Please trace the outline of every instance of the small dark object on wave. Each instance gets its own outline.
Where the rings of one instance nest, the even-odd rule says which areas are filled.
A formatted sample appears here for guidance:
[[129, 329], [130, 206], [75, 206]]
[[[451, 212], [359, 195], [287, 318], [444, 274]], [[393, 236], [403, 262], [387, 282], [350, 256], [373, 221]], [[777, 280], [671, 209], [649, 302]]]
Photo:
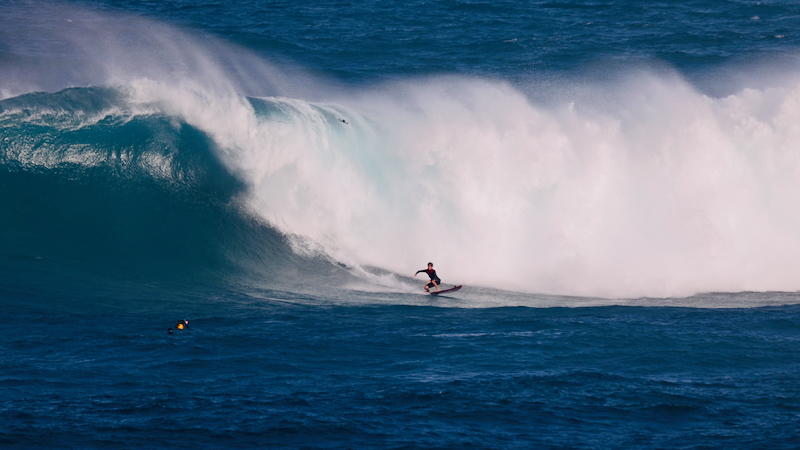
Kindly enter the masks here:
[[346, 124], [350, 124], [344, 119], [339, 119], [342, 123]]
[[172, 328], [168, 328], [167, 334], [171, 334], [169, 335], [173, 334], [173, 330]]

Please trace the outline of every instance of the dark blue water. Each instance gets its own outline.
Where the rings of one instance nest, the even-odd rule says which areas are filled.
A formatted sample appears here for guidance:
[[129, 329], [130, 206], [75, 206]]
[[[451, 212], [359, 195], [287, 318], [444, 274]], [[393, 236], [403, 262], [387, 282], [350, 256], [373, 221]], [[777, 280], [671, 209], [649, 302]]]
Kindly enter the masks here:
[[[247, 2], [147, 1], [43, 2], [14, 0], [0, 4], [0, 448], [798, 448], [800, 320], [800, 152], [797, 125], [800, 115], [800, 6], [789, 1], [593, 2]], [[428, 297], [412, 274], [432, 260], [445, 286], [465, 284], [455, 295]]]
[[309, 306], [285, 304], [284, 294], [256, 301], [227, 295], [220, 312], [192, 317], [189, 328], [171, 336], [164, 334], [165, 317], [159, 315], [39, 313], [17, 311], [3, 313], [3, 444], [8, 448], [164, 447], [193, 448], [311, 447], [326, 448], [379, 447], [402, 448], [432, 447], [589, 448], [605, 447], [734, 448], [797, 448], [797, 360], [788, 356], [800, 350], [798, 307], [721, 310], [679, 308], [604, 307], [596, 308], [500, 308], [477, 310], [423, 306]]
[[596, 308], [500, 308], [476, 310], [427, 306], [309, 306], [285, 304], [284, 294], [258, 300], [226, 296], [220, 312], [192, 317], [189, 328], [171, 336], [164, 334], [165, 317], [156, 315], [98, 314], [87, 317], [66, 313], [3, 313], [3, 444], [8, 448], [164, 447], [191, 448], [313, 447], [318, 448], [388, 447], [573, 448], [640, 447], [677, 448], [797, 448], [798, 362], [790, 355], [800, 350], [797, 330], [800, 313], [796, 307], [719, 310], [680, 308], [602, 307]]

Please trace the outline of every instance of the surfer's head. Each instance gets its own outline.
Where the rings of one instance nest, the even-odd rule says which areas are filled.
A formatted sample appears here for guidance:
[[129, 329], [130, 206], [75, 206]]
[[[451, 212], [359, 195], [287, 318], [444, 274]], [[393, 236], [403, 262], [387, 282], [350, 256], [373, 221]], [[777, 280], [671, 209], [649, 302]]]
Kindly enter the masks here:
[[434, 267], [433, 266], [433, 263], [431, 262], [430, 262], [426, 265], [430, 268]]
[[173, 330], [172, 328], [168, 328], [168, 329], [167, 333], [169, 334], [173, 334]]

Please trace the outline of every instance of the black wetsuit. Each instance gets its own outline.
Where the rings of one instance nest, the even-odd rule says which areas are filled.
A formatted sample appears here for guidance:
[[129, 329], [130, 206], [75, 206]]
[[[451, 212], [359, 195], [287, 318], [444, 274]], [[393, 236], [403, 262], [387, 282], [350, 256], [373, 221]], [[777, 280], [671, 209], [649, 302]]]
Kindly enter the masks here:
[[[421, 272], [425, 272], [430, 278], [431, 282], [426, 285], [425, 287], [427, 288], [431, 288], [436, 286], [437, 285], [441, 285], [441, 281], [437, 275], [435, 270], [433, 269], [423, 269], [416, 272], [416, 274], [417, 274]], [[433, 284], [434, 280], [436, 283], [436, 285]]]

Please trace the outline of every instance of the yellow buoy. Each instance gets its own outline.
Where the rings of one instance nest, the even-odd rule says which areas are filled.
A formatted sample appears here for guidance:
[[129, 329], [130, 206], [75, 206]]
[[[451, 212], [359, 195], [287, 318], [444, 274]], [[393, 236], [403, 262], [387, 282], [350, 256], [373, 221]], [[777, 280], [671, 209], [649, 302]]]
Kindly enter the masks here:
[[181, 323], [178, 323], [176, 326], [176, 328], [181, 329], [185, 328], [183, 327], [185, 326]]

